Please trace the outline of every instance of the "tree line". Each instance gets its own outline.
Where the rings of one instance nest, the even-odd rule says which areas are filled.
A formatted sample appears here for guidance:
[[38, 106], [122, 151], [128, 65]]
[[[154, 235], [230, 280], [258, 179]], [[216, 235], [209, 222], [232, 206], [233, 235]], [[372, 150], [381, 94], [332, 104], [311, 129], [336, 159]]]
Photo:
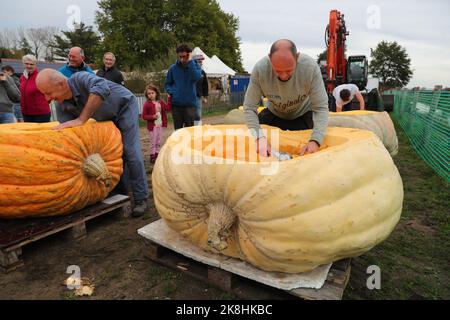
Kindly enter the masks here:
[[44, 59], [49, 61], [64, 60], [67, 56], [69, 49], [74, 46], [79, 46], [84, 49], [87, 63], [94, 63], [101, 65], [103, 52], [110, 51], [115, 53], [119, 67], [129, 71], [149, 69], [153, 67], [171, 64], [175, 61], [173, 52], [178, 44], [185, 43], [193, 47], [198, 46], [210, 55], [217, 55], [229, 66], [238, 71], [243, 71], [240, 47], [240, 38], [236, 36], [239, 26], [239, 20], [232, 14], [222, 11], [217, 1], [213, 0], [135, 0], [127, 2], [118, 0], [102, 0], [98, 2], [99, 9], [96, 13], [95, 26], [89, 26], [83, 23], [74, 25], [73, 30], [61, 31], [54, 27], [50, 27], [10, 30], [0, 31], [0, 56], [6, 58], [20, 58], [24, 55], [30, 53], [34, 55], [40, 60]]
[[[232, 14], [222, 11], [216, 0], [135, 0], [131, 1], [113, 0], [100, 0], [95, 22], [97, 28], [82, 23], [75, 25], [73, 30], [61, 31], [54, 27], [48, 27], [0, 31], [0, 58], [20, 58], [29, 52], [38, 58], [50, 61], [65, 60], [69, 49], [74, 46], [82, 46], [86, 55], [86, 62], [101, 65], [104, 52], [110, 51], [115, 53], [119, 67], [127, 71], [145, 70], [150, 71], [160, 71], [166, 68], [176, 60], [175, 47], [181, 43], [187, 43], [193, 47], [198, 46], [210, 55], [217, 55], [229, 66], [239, 72], [243, 71], [240, 47], [240, 38], [236, 36], [239, 26], [239, 19]], [[379, 79], [383, 88], [392, 88], [406, 86], [413, 75], [410, 67], [411, 61], [405, 49], [396, 42], [383, 41], [371, 50], [370, 73]], [[318, 60], [326, 59], [326, 50], [318, 56]]]
[[55, 35], [60, 31], [55, 27], [51, 27], [31, 28], [27, 29], [20, 27], [15, 30], [6, 29], [0, 32], [0, 56], [4, 58], [13, 58], [20, 59], [23, 55], [32, 54], [41, 59], [50, 60], [50, 61], [54, 59], [54, 57], [51, 44]]

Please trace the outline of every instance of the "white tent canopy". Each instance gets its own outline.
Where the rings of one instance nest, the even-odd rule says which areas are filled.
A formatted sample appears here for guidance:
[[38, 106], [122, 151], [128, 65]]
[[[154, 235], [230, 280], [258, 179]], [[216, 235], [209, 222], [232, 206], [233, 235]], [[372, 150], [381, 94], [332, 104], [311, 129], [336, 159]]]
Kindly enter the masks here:
[[215, 55], [210, 59], [198, 46], [192, 51], [192, 56], [197, 55], [202, 55], [206, 58], [203, 62], [203, 69], [208, 77], [219, 77], [230, 76], [228, 75], [234, 76], [236, 72], [230, 68], [224, 63]]
[[199, 55], [203, 55], [205, 57], [205, 61], [212, 59], [208, 57], [199, 47], [195, 47], [192, 52], [192, 56]]
[[234, 76], [236, 73], [234, 70], [229, 67], [221, 60], [215, 55], [210, 59], [215, 62], [215, 64], [223, 68], [224, 71], [229, 75], [230, 75]]

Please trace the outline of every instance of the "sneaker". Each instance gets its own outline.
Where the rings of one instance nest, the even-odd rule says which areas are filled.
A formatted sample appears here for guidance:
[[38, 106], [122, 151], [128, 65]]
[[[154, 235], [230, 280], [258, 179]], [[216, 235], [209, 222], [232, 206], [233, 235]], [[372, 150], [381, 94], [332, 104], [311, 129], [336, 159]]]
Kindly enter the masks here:
[[147, 202], [146, 200], [142, 200], [140, 201], [136, 201], [132, 212], [132, 216], [135, 217], [139, 217], [143, 216], [145, 212], [146, 212], [148, 207]]

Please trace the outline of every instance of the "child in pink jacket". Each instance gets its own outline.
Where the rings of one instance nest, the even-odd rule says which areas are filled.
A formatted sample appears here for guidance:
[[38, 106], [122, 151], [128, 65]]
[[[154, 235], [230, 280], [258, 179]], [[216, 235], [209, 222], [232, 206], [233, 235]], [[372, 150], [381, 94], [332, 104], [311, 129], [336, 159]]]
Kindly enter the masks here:
[[147, 121], [147, 128], [149, 132], [150, 142], [150, 162], [154, 164], [161, 148], [163, 129], [167, 127], [167, 114], [171, 109], [170, 97], [167, 104], [164, 100], [160, 99], [160, 94], [159, 89], [154, 85], [150, 84], [145, 87], [144, 95], [147, 99], [143, 107], [142, 118]]

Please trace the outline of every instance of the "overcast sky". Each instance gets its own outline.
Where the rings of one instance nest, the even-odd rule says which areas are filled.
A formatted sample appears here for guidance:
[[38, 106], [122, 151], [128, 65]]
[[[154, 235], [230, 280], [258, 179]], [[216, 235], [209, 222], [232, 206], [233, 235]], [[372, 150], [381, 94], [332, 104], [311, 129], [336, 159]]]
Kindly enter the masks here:
[[[330, 1], [324, 0], [309, 1], [295, 0], [218, 0], [221, 8], [239, 18], [240, 24], [238, 35], [241, 39], [241, 48], [244, 67], [247, 71], [251, 71], [255, 63], [267, 53], [273, 41], [282, 38], [292, 39], [297, 45], [299, 51], [315, 57], [324, 50], [324, 30], [328, 22], [330, 9], [337, 9], [344, 13], [350, 35], [347, 40], [348, 48], [348, 55], [365, 55], [370, 57], [370, 48], [374, 48], [381, 40], [396, 41], [406, 49], [412, 61], [413, 77], [408, 87], [421, 86], [431, 88], [436, 84], [450, 86], [450, 20], [447, 16], [450, 12], [450, 1], [446, 0], [421, 1], [417, 0], [373, 0], [369, 1], [363, 0]], [[60, 1], [44, 0], [36, 1], [22, 0], [2, 1], [1, 10], [0, 29], [14, 29], [20, 26], [29, 27], [55, 26], [62, 29], [67, 29], [71, 22], [81, 16], [81, 20], [89, 25], [93, 25], [97, 6], [96, 1], [84, 0], [64, 0]], [[197, 46], [202, 47], [201, 42]]]

